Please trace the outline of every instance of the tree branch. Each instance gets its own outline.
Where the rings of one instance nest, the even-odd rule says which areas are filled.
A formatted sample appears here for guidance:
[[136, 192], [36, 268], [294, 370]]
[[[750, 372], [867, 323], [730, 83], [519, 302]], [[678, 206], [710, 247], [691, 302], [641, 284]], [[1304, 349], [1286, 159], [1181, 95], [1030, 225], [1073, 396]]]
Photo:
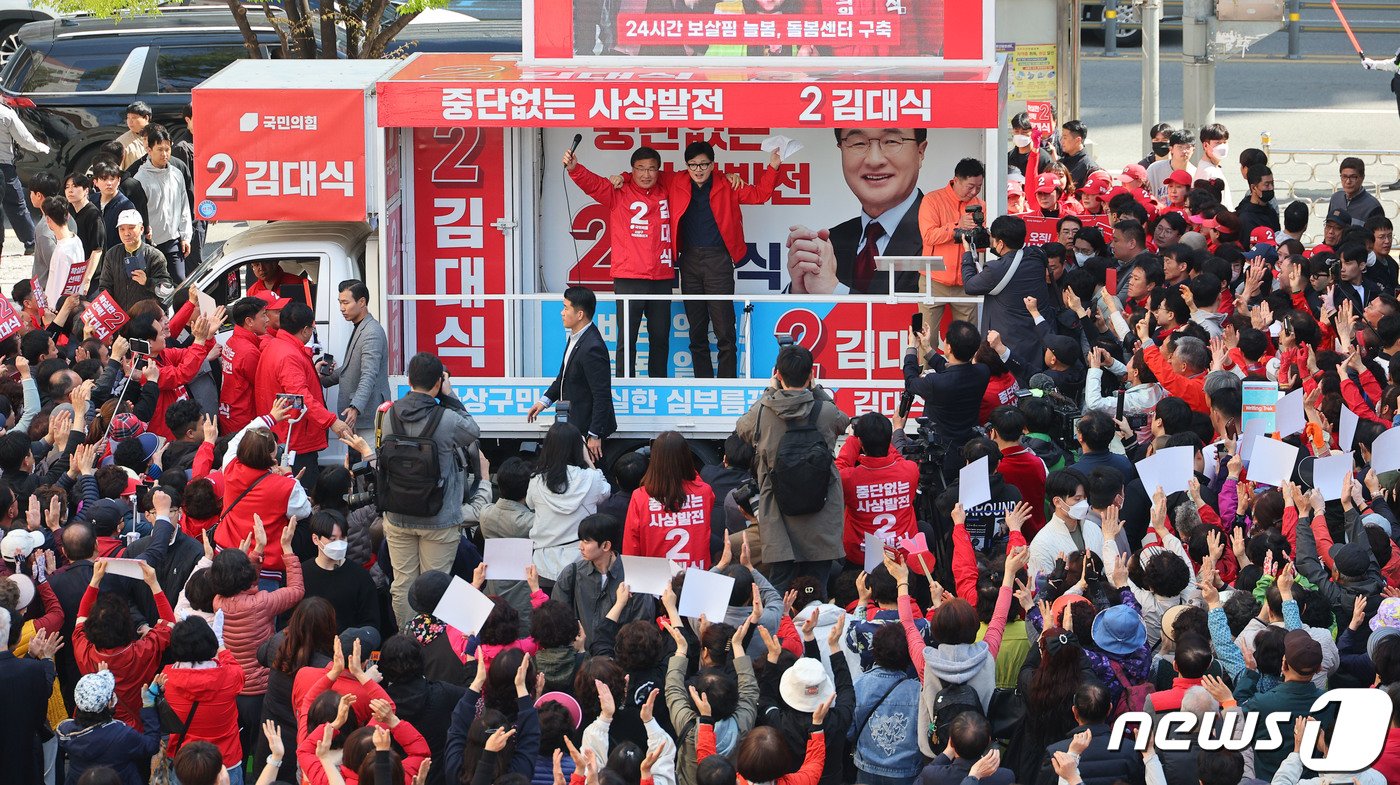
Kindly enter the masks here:
[[399, 16], [389, 26], [385, 28], [376, 36], [367, 42], [361, 55], [364, 59], [376, 59], [382, 56], [387, 45], [417, 16], [419, 12], [413, 12]]
[[[287, 34], [283, 28], [283, 24], [273, 16], [271, 4], [265, 0], [262, 5], [266, 17], [269, 23], [273, 28], [279, 39], [281, 55], [283, 59], [290, 59], [291, 55], [291, 51]], [[238, 0], [229, 0], [230, 3], [240, 2]]]
[[242, 6], [240, 0], [226, 0], [243, 39], [244, 45], [251, 59], [262, 59], [262, 52], [256, 34], [252, 29], [248, 18], [246, 9]]

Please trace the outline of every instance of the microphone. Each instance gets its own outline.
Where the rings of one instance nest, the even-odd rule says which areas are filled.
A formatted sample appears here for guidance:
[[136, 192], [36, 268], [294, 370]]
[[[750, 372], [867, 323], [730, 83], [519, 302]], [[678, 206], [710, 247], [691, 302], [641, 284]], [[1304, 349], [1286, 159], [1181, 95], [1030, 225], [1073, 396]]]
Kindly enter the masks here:
[[570, 153], [574, 153], [580, 144], [582, 140], [582, 136], [580, 133], [576, 133], [573, 138], [572, 144], [569, 150]]
[[1036, 373], [1031, 376], [1028, 383], [1030, 388], [1036, 390], [1048, 393], [1056, 392], [1056, 385], [1053, 379], [1046, 374], [1042, 373]]

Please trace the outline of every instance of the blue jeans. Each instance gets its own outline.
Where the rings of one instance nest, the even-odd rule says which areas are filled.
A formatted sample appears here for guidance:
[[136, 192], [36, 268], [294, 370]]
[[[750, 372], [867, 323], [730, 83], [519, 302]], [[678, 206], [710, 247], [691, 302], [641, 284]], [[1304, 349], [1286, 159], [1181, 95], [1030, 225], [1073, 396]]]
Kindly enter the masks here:
[[24, 188], [17, 173], [16, 167], [12, 164], [0, 164], [0, 178], [3, 178], [3, 193], [0, 193], [4, 213], [19, 240], [26, 245], [32, 245], [35, 240], [35, 229]]
[[186, 278], [186, 266], [180, 239], [177, 238], [155, 246], [166, 257], [168, 272], [177, 285]]

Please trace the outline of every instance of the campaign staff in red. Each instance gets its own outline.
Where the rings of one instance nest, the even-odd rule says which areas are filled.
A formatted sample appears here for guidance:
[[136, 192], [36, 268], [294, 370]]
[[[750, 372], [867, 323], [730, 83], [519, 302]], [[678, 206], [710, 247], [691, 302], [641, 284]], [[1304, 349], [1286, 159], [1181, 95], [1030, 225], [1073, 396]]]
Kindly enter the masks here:
[[871, 533], [891, 545], [918, 532], [914, 505], [919, 479], [919, 464], [903, 457], [898, 447], [908, 439], [903, 429], [904, 418], [897, 418], [899, 427], [893, 427], [890, 420], [878, 412], [870, 412], [852, 421], [853, 438], [846, 439], [836, 459], [836, 466], [840, 473], [845, 501], [845, 519], [843, 542], [846, 558], [853, 565], [864, 566], [864, 537]]
[[712, 562], [712, 534], [716, 533], [711, 520], [715, 492], [697, 474], [694, 457], [683, 436], [674, 430], [659, 435], [652, 443], [648, 467], [641, 484], [633, 493], [626, 518], [622, 551], [624, 555], [666, 558], [685, 568], [708, 569]]

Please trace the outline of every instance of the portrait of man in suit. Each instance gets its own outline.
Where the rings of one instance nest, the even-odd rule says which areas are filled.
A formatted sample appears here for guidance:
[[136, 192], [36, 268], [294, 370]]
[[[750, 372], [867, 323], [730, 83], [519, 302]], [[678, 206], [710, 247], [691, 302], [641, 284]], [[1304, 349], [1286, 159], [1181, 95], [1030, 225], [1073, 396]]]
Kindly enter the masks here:
[[[919, 229], [919, 209], [923, 194], [917, 185], [927, 146], [927, 130], [910, 128], [852, 128], [834, 130], [843, 177], [862, 207], [859, 215], [829, 229], [813, 229], [800, 225], [792, 228], [787, 239], [787, 268], [791, 281], [790, 294], [876, 293], [889, 291], [889, 273], [875, 269], [875, 256], [919, 256], [923, 245]], [[918, 292], [919, 272], [896, 272], [895, 291]]]
[[533, 422], [542, 411], [559, 402], [569, 402], [568, 421], [576, 426], [586, 437], [588, 450], [595, 461], [602, 457], [602, 441], [614, 432], [617, 426], [611, 394], [612, 373], [606, 345], [593, 319], [596, 308], [596, 297], [591, 290], [580, 286], [570, 286], [564, 293], [561, 320], [569, 335], [558, 374], [542, 398], [533, 405], [527, 415], [527, 422]]

